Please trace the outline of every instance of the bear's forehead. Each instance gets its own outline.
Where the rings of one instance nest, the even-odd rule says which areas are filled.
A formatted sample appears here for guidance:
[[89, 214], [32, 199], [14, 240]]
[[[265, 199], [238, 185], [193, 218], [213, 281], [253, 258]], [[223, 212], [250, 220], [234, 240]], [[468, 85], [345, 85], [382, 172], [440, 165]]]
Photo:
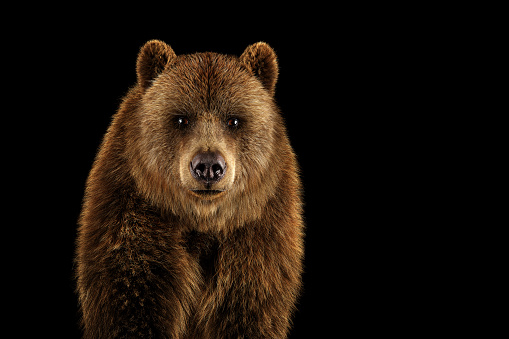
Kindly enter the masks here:
[[206, 110], [212, 107], [228, 109], [232, 106], [246, 105], [254, 92], [259, 92], [259, 87], [236, 57], [212, 53], [195, 53], [197, 54], [179, 56], [175, 62], [163, 73], [157, 81], [164, 88], [158, 88], [171, 94], [172, 99], [185, 106], [191, 106], [195, 109]]
[[241, 84], [247, 80], [248, 74], [243, 66], [236, 57], [207, 52], [209, 53], [199, 53], [179, 56], [172, 66], [168, 71], [169, 75], [178, 83], [185, 86], [192, 86], [198, 88], [219, 89], [226, 89], [230, 86], [237, 84]]

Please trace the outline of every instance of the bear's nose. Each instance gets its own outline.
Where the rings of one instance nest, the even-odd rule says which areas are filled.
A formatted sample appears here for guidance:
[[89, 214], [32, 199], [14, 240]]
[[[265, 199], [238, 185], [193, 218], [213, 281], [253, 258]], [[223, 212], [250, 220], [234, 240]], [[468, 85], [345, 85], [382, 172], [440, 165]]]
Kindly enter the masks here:
[[198, 153], [192, 160], [190, 166], [190, 170], [193, 177], [198, 180], [203, 182], [208, 183], [216, 182], [222, 179], [225, 173], [226, 169], [226, 164], [224, 159], [219, 153], [211, 152], [206, 152], [204, 153]]

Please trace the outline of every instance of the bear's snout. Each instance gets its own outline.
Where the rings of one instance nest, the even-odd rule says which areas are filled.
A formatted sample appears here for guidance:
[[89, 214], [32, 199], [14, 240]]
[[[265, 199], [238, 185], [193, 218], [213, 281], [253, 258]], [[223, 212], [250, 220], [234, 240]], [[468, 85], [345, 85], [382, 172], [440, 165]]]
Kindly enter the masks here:
[[206, 152], [204, 153], [199, 153], [195, 155], [190, 164], [190, 168], [191, 174], [195, 179], [207, 185], [220, 181], [223, 178], [226, 171], [226, 163], [223, 157], [220, 153], [214, 152]]

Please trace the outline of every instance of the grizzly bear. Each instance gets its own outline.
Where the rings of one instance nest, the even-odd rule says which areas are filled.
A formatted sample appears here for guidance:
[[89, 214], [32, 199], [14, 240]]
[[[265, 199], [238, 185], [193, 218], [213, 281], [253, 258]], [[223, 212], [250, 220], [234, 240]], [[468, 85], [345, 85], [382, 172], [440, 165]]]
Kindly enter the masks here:
[[76, 260], [77, 289], [85, 338], [283, 338], [287, 336], [300, 291], [303, 254], [303, 228], [301, 188], [296, 157], [290, 145], [283, 119], [274, 99], [278, 70], [276, 54], [265, 42], [249, 45], [240, 57], [208, 52], [177, 56], [168, 44], [152, 39], [141, 48], [136, 64], [137, 82], [124, 98], [105, 135], [88, 178], [78, 230]]

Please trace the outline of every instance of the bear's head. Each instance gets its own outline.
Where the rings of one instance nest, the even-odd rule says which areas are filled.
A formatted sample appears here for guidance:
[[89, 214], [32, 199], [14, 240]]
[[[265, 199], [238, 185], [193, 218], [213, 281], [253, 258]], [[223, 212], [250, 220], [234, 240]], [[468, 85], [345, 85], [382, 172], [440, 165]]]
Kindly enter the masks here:
[[137, 60], [137, 82], [135, 100], [129, 104], [123, 103], [131, 108], [126, 126], [127, 152], [131, 166], [131, 173], [135, 179], [138, 190], [153, 204], [181, 216], [188, 216], [203, 228], [210, 224], [231, 222], [242, 223], [260, 211], [274, 193], [281, 174], [278, 164], [291, 153], [282, 119], [273, 99], [278, 70], [276, 55], [270, 46], [261, 42], [248, 46], [240, 57], [209, 53], [200, 53], [177, 56], [169, 45], [153, 39], [142, 47]]

